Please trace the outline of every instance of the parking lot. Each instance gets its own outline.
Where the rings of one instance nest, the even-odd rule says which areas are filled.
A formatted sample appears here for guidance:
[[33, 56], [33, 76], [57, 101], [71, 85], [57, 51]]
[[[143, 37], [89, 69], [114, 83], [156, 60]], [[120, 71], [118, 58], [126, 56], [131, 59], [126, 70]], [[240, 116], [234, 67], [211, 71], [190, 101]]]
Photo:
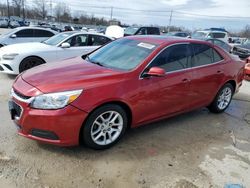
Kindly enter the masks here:
[[1, 119], [0, 128], [0, 187], [111, 187], [216, 187], [222, 187], [226, 184], [239, 184], [246, 187], [250, 186], [250, 181], [249, 177], [250, 169], [250, 92], [250, 83], [245, 81], [240, 91], [235, 97], [230, 107], [225, 113], [218, 115], [209, 113], [207, 109], [201, 109], [182, 115], [136, 129], [128, 131], [124, 138], [115, 146], [109, 150], [99, 151], [88, 149], [82, 146], [70, 148], [64, 148], [43, 144], [18, 136], [15, 126], [10, 118], [7, 106], [11, 85], [15, 77], [2, 74], [0, 76], [0, 115]]

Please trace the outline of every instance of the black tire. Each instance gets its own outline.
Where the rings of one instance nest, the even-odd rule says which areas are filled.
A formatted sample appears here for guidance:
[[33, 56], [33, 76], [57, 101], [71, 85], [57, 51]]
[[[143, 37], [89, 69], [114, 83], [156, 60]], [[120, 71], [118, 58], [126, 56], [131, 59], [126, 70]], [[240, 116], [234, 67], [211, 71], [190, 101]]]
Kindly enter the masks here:
[[20, 64], [19, 67], [19, 71], [20, 73], [25, 71], [34, 67], [45, 63], [42, 59], [35, 57], [27, 57], [29, 58], [25, 58]]
[[[209, 112], [216, 113], [221, 113], [223, 112], [227, 109], [231, 102], [234, 92], [234, 88], [231, 83], [226, 83], [219, 91], [213, 101], [208, 108], [211, 111]], [[225, 103], [225, 99], [224, 101], [225, 105], [223, 106], [218, 105], [222, 102], [219, 101], [221, 96], [222, 96], [223, 91], [227, 90], [225, 89], [229, 89], [228, 91], [230, 90], [231, 91], [231, 95], [229, 101], [227, 102], [228, 104]]]
[[[86, 146], [91, 148], [93, 149], [100, 150], [109, 148], [117, 143], [122, 137], [127, 129], [128, 121], [127, 115], [124, 109], [118, 105], [113, 104], [109, 104], [100, 107], [92, 112], [87, 119], [87, 120], [83, 126], [82, 132], [83, 138], [83, 142]], [[104, 125], [100, 123], [99, 125], [94, 123], [94, 122], [98, 121], [98, 118], [102, 115], [106, 115], [106, 113], [113, 112], [120, 114], [119, 118], [123, 120], [123, 125], [120, 131], [114, 134], [113, 135], [118, 134], [120, 135], [110, 143], [108, 143], [104, 145], [96, 143], [98, 140], [95, 142], [92, 136], [93, 131], [92, 131], [96, 126], [99, 128], [95, 128], [99, 130], [100, 124]], [[104, 140], [108, 136], [110, 139], [109, 135], [108, 130], [105, 130], [108, 132], [103, 133], [104, 129], [100, 129], [102, 130], [96, 135], [103, 134], [107, 135], [104, 138], [104, 135], [100, 137], [100, 140], [103, 136]], [[113, 132], [109, 134], [111, 135], [115, 132]]]

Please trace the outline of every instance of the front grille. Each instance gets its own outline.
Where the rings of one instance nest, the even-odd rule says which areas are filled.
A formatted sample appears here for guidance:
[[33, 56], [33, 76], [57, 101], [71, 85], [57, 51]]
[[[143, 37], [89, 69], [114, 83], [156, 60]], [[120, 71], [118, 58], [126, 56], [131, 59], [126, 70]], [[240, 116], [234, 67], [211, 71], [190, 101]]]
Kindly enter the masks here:
[[22, 112], [22, 108], [17, 104], [14, 102], [13, 103], [13, 107], [15, 111], [17, 117], [20, 117]]
[[3, 67], [0, 65], [0, 71], [4, 71]]
[[30, 96], [26, 96], [20, 93], [15, 90], [14, 89], [14, 93], [19, 97], [22, 99], [27, 100], [31, 98]]

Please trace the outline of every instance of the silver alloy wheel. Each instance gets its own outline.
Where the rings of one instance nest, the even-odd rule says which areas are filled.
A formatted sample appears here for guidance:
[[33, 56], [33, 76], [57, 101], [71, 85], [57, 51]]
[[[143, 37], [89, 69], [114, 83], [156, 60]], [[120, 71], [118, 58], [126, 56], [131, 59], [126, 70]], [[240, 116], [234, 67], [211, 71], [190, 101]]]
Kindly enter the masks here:
[[103, 113], [97, 117], [92, 125], [91, 130], [91, 137], [93, 141], [93, 142], [99, 145], [107, 145], [113, 143], [120, 135], [122, 131], [123, 127], [123, 118], [120, 113], [119, 113], [116, 111], [108, 111]]
[[219, 96], [217, 103], [217, 105], [220, 110], [224, 110], [229, 104], [231, 100], [232, 95], [232, 91], [229, 87], [225, 87], [227, 88], [224, 88]]

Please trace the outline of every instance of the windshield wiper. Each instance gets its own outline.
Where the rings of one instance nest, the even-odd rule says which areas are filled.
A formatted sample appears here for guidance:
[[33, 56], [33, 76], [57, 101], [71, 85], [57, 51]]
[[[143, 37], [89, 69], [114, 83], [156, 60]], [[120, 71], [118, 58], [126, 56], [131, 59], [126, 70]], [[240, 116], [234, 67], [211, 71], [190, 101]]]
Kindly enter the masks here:
[[89, 61], [92, 63], [103, 67], [104, 65], [99, 62], [97, 62]]
[[104, 65], [99, 62], [97, 62], [90, 60], [89, 56], [88, 56], [84, 59], [88, 61], [89, 61], [89, 62], [103, 67]]

